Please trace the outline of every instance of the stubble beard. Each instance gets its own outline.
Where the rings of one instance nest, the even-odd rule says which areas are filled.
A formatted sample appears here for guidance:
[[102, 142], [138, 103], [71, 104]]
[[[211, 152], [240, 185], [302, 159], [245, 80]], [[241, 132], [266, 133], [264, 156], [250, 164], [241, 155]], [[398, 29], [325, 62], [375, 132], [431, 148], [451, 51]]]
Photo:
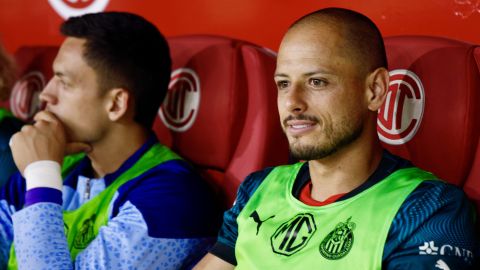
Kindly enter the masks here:
[[363, 130], [363, 124], [360, 122], [354, 123], [347, 123], [347, 121], [342, 121], [342, 123], [335, 129], [331, 127], [329, 128], [324, 128], [324, 134], [327, 142], [323, 143], [316, 142], [311, 144], [302, 144], [299, 140], [299, 138], [294, 138], [290, 143], [290, 151], [293, 158], [297, 160], [319, 160], [327, 157], [335, 153], [344, 147], [349, 145], [357, 139], [361, 134]]

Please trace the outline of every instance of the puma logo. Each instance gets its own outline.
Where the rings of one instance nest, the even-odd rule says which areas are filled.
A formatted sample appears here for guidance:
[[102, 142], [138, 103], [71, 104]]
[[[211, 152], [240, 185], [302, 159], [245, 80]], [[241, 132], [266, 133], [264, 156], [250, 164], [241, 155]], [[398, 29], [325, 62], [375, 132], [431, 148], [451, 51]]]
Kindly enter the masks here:
[[443, 270], [450, 270], [449, 266], [442, 260], [441, 259], [437, 261], [435, 267]]
[[262, 221], [259, 216], [256, 210], [255, 211], [254, 210], [250, 216], [257, 224], [257, 230], [256, 235], [258, 235], [260, 227], [263, 223], [272, 218], [276, 216], [274, 215], [273, 215], [266, 219]]

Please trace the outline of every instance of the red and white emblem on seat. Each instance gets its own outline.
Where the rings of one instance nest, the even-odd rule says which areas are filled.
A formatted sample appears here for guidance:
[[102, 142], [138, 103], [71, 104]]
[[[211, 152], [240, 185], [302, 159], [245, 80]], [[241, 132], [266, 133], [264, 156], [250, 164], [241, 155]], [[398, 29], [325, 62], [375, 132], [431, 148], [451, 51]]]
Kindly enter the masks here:
[[47, 0], [54, 9], [62, 18], [67, 19], [73, 16], [79, 16], [88, 13], [94, 13], [104, 11], [110, 0]]
[[30, 120], [36, 112], [42, 108], [42, 105], [39, 99], [39, 96], [45, 85], [45, 79], [42, 73], [38, 71], [32, 71], [23, 76], [21, 79], [17, 81], [12, 90], [10, 98], [10, 108], [15, 116], [21, 119], [26, 120]]
[[425, 97], [424, 88], [419, 77], [411, 71], [402, 69], [390, 71], [390, 81], [389, 88], [386, 99], [383, 105], [379, 110], [377, 122], [377, 132], [382, 142], [393, 145], [398, 145], [406, 143], [413, 138], [420, 127], [423, 115], [425, 103]]
[[179, 68], [172, 72], [168, 91], [164, 101], [159, 111], [159, 115], [163, 123], [172, 130], [179, 132], [183, 132], [189, 129], [193, 124], [198, 113], [200, 102], [200, 81], [198, 76], [194, 70], [187, 68]]

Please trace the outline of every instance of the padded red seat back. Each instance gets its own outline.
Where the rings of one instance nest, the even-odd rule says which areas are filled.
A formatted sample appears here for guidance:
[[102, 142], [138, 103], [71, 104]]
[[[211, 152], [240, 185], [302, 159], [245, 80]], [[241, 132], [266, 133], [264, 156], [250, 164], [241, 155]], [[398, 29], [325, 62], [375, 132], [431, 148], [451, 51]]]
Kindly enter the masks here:
[[38, 97], [40, 93], [53, 74], [52, 68], [52, 64], [58, 51], [58, 47], [52, 46], [31, 46], [29, 47], [22, 47], [17, 50], [14, 56], [18, 68], [19, 74], [18, 79], [12, 90], [9, 103], [8, 105], [15, 116], [26, 121], [30, 120], [33, 115], [42, 107]]
[[378, 133], [386, 148], [395, 153], [411, 160], [418, 166], [434, 173], [441, 178], [455, 184], [463, 187], [471, 171], [480, 132], [480, 75], [478, 63], [475, 58], [475, 52], [478, 56], [478, 46], [458, 41], [434, 37], [411, 36], [387, 37], [385, 41], [390, 72], [390, 87], [386, 102], [379, 112], [378, 127]]
[[465, 192], [469, 195], [469, 197], [473, 199], [476, 204], [477, 208], [477, 210], [480, 215], [480, 139], [477, 145], [477, 149], [476, 154], [469, 177], [468, 177], [464, 187]]
[[159, 136], [161, 141], [198, 167], [201, 171], [220, 191], [224, 195], [227, 203], [233, 202], [238, 184], [251, 172], [270, 166], [288, 162], [288, 144], [281, 130], [277, 110], [276, 99], [277, 91], [273, 79], [276, 58], [274, 54], [267, 50], [247, 42], [221, 37], [194, 35], [168, 38], [173, 61], [172, 77], [168, 94], [162, 106], [153, 128]]
[[[480, 138], [479, 138], [476, 149], [476, 153], [472, 168], [465, 184], [464, 189], [469, 196], [474, 199], [476, 203], [478, 212], [480, 213]], [[476, 47], [474, 52], [475, 60], [476, 60], [479, 73], [480, 75], [480, 47]], [[477, 90], [480, 91], [480, 89]]]

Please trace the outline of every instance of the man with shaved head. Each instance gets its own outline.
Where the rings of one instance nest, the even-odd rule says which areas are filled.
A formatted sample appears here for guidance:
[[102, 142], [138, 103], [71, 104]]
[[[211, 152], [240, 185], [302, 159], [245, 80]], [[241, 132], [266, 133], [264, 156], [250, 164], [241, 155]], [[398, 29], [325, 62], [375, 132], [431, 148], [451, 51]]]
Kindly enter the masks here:
[[384, 101], [389, 83], [386, 55], [382, 37], [374, 23], [365, 16], [354, 11], [337, 8], [327, 8], [308, 14], [297, 21], [289, 28], [280, 45], [274, 79], [278, 89], [278, 108], [283, 129], [288, 139], [293, 157], [304, 162], [267, 169], [251, 174], [240, 186], [235, 204], [224, 216], [224, 222], [216, 244], [207, 256], [197, 265], [195, 269], [366, 269], [473, 269], [478, 250], [472, 206], [460, 189], [436, 179], [434, 175], [415, 167], [410, 162], [383, 150], [376, 132], [377, 112]]

